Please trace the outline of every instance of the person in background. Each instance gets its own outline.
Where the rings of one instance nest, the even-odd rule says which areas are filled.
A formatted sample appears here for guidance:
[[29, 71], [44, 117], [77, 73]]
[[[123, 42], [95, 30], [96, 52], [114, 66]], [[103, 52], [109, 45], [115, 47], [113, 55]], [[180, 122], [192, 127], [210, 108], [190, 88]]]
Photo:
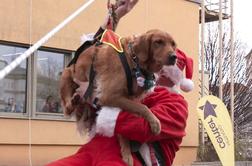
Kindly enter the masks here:
[[45, 103], [42, 109], [42, 112], [47, 112], [51, 113], [56, 112], [54, 98], [53, 100], [53, 96], [49, 95], [46, 99]]
[[12, 98], [8, 98], [8, 102], [6, 107], [5, 108], [5, 112], [16, 112], [17, 108], [17, 105], [14, 98], [10, 97]]

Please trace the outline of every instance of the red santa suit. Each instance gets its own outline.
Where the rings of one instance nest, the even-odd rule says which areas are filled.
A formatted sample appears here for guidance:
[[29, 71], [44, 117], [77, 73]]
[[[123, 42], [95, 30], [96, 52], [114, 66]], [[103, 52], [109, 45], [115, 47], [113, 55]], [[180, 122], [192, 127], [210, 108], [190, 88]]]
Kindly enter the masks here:
[[[155, 141], [159, 141], [165, 160], [166, 166], [171, 166], [175, 156], [176, 150], [177, 152], [185, 134], [186, 121], [188, 114], [188, 108], [187, 103], [182, 95], [175, 93], [164, 87], [157, 87], [143, 99], [142, 103], [149, 107], [150, 109], [160, 121], [161, 125], [161, 133], [158, 135], [153, 135], [150, 129], [149, 123], [144, 119], [140, 117], [124, 111], [122, 111], [118, 108], [104, 107], [100, 112], [97, 118], [97, 121], [95, 129], [97, 133], [89, 142], [81, 147], [76, 154], [57, 161], [46, 166], [126, 166], [121, 157], [120, 148], [116, 134], [120, 134], [130, 140], [135, 140], [143, 143]], [[150, 163], [150, 153], [147, 144], [143, 144], [140, 149], [144, 159], [147, 164]], [[133, 153], [134, 162], [134, 166], [141, 166], [141, 163]]]
[[[165, 166], [171, 166], [173, 162], [176, 153], [179, 149], [182, 139], [185, 135], [185, 130], [188, 113], [188, 106], [183, 96], [169, 88], [163, 87], [157, 87], [142, 100], [142, 103], [146, 105], [160, 121], [161, 125], [161, 133], [158, 135], [153, 135], [148, 122], [144, 119], [140, 117], [114, 107], [103, 107], [98, 114], [96, 124], [93, 128], [94, 134], [90, 141], [81, 147], [76, 154], [54, 162], [46, 166], [126, 166], [122, 159], [120, 148], [116, 135], [119, 134], [131, 140], [138, 141], [142, 144], [139, 150], [144, 161], [147, 166], [155, 165], [153, 162], [151, 146], [153, 142], [158, 142], [160, 148], [162, 152]], [[192, 59], [186, 56], [185, 53], [178, 49], [176, 53], [178, 60], [177, 65], [173, 66], [164, 67], [160, 73], [157, 82], [162, 85], [162, 79], [168, 78], [182, 90], [188, 92], [192, 90], [193, 86], [193, 82], [191, 81], [193, 68], [193, 63]], [[138, 157], [134, 154], [132, 154], [134, 161], [134, 166], [140, 166], [142, 165]], [[186, 71], [186, 77], [184, 78], [182, 74], [185, 67]]]

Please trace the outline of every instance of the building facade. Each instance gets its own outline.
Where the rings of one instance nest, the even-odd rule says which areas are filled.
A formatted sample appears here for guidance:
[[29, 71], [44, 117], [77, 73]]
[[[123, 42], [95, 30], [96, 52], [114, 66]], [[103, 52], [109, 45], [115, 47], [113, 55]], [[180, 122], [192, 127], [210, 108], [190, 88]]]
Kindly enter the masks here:
[[[63, 116], [62, 110], [58, 93], [58, 85], [60, 76], [63, 69], [71, 58], [73, 53], [80, 45], [80, 36], [84, 33], [88, 33], [96, 31], [104, 19], [106, 12], [106, 5], [107, 1], [95, 1], [92, 5], [55, 35], [50, 40], [31, 55], [27, 60], [23, 62], [0, 82], [0, 153], [0, 165], [11, 166], [28, 166], [31, 160], [33, 165], [40, 166], [57, 159], [75, 153], [79, 146], [87, 141], [87, 136], [82, 137], [78, 135], [74, 120]], [[45, 0], [41, 1], [35, 0], [31, 1], [27, 0], [2, 0], [0, 4], [0, 69], [2, 69], [36, 42], [81, 6], [84, 2], [81, 0]], [[116, 32], [122, 36], [126, 36], [145, 32], [150, 29], [156, 28], [168, 31], [175, 39], [179, 47], [194, 59], [194, 76], [193, 81], [198, 85], [198, 50], [199, 18], [199, 8], [197, 1], [171, 0], [164, 1], [160, 0], [151, 1], [145, 0], [138, 3], [134, 10], [122, 19]], [[198, 119], [196, 113], [196, 107], [199, 96], [199, 88], [196, 86], [194, 92], [184, 95], [189, 102], [190, 111], [188, 120], [187, 131], [187, 135], [182, 144], [181, 149], [177, 154], [174, 164], [175, 166], [188, 165], [196, 160], [197, 149], [198, 145]]]

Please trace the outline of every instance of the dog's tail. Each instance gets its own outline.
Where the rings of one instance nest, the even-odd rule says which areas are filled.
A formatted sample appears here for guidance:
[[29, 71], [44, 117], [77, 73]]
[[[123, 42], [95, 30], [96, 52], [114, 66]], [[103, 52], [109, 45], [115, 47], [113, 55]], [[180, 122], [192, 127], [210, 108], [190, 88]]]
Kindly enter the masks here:
[[96, 113], [91, 106], [87, 104], [83, 105], [82, 104], [78, 106], [78, 107], [74, 113], [76, 120], [77, 124], [77, 128], [78, 132], [82, 135], [87, 131], [89, 132], [92, 128], [93, 124], [95, 123], [96, 115], [97, 115]]

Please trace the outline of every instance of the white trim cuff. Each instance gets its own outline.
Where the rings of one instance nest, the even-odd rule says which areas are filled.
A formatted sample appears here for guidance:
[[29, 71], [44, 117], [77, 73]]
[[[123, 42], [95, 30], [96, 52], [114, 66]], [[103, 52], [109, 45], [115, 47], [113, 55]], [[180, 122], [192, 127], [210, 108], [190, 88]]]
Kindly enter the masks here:
[[104, 136], [111, 137], [114, 135], [115, 125], [116, 125], [116, 121], [120, 112], [121, 112], [121, 109], [117, 107], [108, 107], [104, 106], [98, 113], [98, 115], [96, 121], [96, 133], [97, 133]]

